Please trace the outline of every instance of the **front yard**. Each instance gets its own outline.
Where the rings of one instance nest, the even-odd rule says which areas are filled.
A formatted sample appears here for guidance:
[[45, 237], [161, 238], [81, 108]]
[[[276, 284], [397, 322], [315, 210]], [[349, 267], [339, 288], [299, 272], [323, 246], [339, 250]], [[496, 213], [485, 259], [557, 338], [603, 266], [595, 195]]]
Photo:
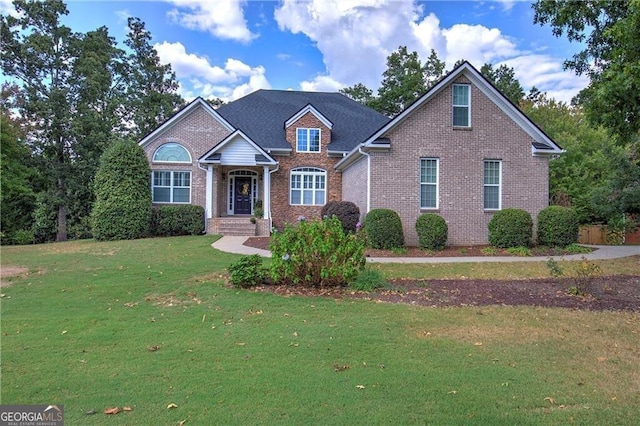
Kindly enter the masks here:
[[[378, 424], [634, 424], [640, 415], [640, 314], [636, 311], [592, 311], [576, 309], [494, 305], [458, 307], [428, 307], [353, 298], [286, 295], [229, 288], [225, 283], [226, 267], [240, 257], [212, 250], [213, 237], [185, 237], [104, 243], [85, 241], [36, 246], [2, 247], [2, 268], [23, 267], [15, 277], [3, 277], [1, 304], [2, 404], [64, 404], [67, 424]], [[447, 278], [495, 279], [550, 278], [546, 266], [535, 262], [506, 264], [412, 265], [377, 265], [388, 279], [403, 280]], [[638, 270], [638, 257], [598, 263], [605, 275]], [[106, 416], [104, 409], [120, 407], [121, 413]]]

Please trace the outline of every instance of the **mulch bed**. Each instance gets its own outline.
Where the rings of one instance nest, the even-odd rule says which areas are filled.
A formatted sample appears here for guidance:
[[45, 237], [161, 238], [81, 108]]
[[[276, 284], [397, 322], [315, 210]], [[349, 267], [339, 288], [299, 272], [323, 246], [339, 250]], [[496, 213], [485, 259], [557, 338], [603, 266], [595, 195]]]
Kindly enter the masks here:
[[[267, 291], [286, 296], [295, 296], [328, 297], [336, 299], [363, 299], [388, 303], [400, 303], [428, 307], [479, 306], [493, 305], [555, 307], [584, 310], [611, 310], [640, 312], [640, 276], [615, 275], [595, 278], [591, 281], [588, 296], [576, 296], [567, 291], [576, 284], [572, 278], [557, 279], [553, 278], [540, 279], [510, 280], [465, 279], [429, 280], [398, 279], [390, 281], [390, 288], [369, 293], [357, 292], [347, 288], [324, 289], [265, 285], [252, 289], [256, 291]], [[407, 257], [430, 256], [485, 256], [481, 247], [451, 247], [441, 252], [431, 253], [412, 248], [400, 255]], [[245, 244], [254, 247], [268, 249], [269, 237], [256, 237], [248, 240]], [[379, 250], [370, 251], [366, 255], [378, 257], [395, 255], [391, 252]], [[549, 255], [562, 253], [546, 253], [537, 255]], [[501, 256], [510, 254], [496, 253]]]

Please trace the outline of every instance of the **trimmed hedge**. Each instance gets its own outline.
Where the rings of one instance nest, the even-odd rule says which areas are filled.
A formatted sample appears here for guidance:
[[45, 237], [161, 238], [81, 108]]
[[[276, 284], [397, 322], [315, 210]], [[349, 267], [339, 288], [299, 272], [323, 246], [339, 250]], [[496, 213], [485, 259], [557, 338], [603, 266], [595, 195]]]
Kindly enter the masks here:
[[92, 234], [98, 240], [113, 240], [141, 238], [146, 235], [149, 226], [151, 213], [151, 192], [149, 183], [150, 170], [144, 150], [138, 144], [128, 141], [118, 141], [105, 150], [100, 160], [100, 165], [95, 177], [94, 185], [96, 198], [91, 214]]
[[367, 241], [370, 247], [378, 249], [391, 249], [404, 247], [405, 243], [401, 220], [399, 216], [395, 211], [388, 209], [373, 209], [365, 216], [364, 223], [364, 227], [367, 237]]
[[419, 241], [419, 246], [421, 249], [434, 250], [444, 250], [448, 236], [448, 227], [445, 220], [439, 215], [432, 213], [419, 215], [415, 225]]
[[529, 247], [532, 245], [533, 231], [533, 222], [530, 214], [524, 210], [513, 208], [508, 208], [494, 213], [493, 217], [488, 225], [489, 233], [489, 242], [492, 246], [500, 248], [521, 247]]
[[560, 206], [549, 206], [540, 212], [537, 219], [537, 244], [552, 247], [564, 247], [578, 242], [579, 223], [578, 214], [574, 209]]
[[198, 235], [203, 233], [205, 229], [205, 214], [203, 206], [191, 205], [163, 205], [153, 207], [150, 231], [153, 236], [168, 236], [191, 235]]
[[335, 215], [341, 223], [344, 233], [355, 233], [357, 229], [357, 224], [360, 218], [360, 211], [355, 203], [348, 201], [332, 201], [323, 206], [321, 213], [322, 218], [334, 216]]

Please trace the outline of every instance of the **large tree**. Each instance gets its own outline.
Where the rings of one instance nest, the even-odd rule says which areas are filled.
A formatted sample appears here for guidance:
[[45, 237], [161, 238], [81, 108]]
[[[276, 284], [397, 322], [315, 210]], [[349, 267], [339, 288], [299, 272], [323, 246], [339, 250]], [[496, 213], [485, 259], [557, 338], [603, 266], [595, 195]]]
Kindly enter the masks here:
[[69, 28], [61, 24], [61, 16], [68, 14], [65, 4], [59, 0], [35, 1], [15, 0], [14, 5], [19, 17], [7, 16], [1, 18], [0, 50], [2, 51], [1, 62], [5, 74], [21, 81], [26, 92], [24, 106], [20, 112], [31, 125], [28, 139], [42, 162], [40, 166], [50, 182], [48, 190], [52, 194], [53, 207], [57, 212], [57, 240], [62, 241], [67, 239], [67, 202], [66, 197], [72, 142], [71, 130], [73, 95], [70, 81], [75, 58], [71, 47], [78, 38]]
[[543, 25], [550, 25], [555, 36], [566, 35], [570, 41], [581, 43], [585, 48], [565, 62], [565, 67], [590, 77], [591, 83], [580, 95], [588, 116], [593, 122], [604, 126], [617, 136], [620, 143], [624, 145], [635, 145], [635, 150], [639, 151], [640, 113], [640, 62], [640, 0], [628, 0], [624, 1], [612, 0], [587, 0], [581, 1], [558, 0], [554, 1], [537, 1], [533, 6], [535, 13], [533, 22]]
[[513, 103], [516, 105], [524, 98], [524, 92], [522, 86], [515, 76], [514, 69], [503, 64], [496, 68], [495, 68], [490, 64], [486, 63], [481, 67], [480, 71], [489, 81]]
[[171, 116], [185, 102], [177, 92], [179, 86], [176, 77], [169, 64], [161, 64], [157, 51], [150, 43], [151, 39], [151, 34], [140, 19], [131, 17], [128, 21], [129, 32], [125, 44], [131, 51], [128, 61], [127, 78], [127, 110], [129, 114], [128, 119], [134, 125], [129, 136], [135, 140], [137, 140], [146, 135]]

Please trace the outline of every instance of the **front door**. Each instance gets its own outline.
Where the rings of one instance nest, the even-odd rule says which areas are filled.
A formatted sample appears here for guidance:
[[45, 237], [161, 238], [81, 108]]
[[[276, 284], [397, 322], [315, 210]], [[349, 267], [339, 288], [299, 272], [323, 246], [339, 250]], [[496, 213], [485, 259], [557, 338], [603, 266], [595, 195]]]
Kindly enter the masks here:
[[251, 214], [252, 184], [252, 177], [236, 176], [234, 179], [234, 215], [247, 215]]

